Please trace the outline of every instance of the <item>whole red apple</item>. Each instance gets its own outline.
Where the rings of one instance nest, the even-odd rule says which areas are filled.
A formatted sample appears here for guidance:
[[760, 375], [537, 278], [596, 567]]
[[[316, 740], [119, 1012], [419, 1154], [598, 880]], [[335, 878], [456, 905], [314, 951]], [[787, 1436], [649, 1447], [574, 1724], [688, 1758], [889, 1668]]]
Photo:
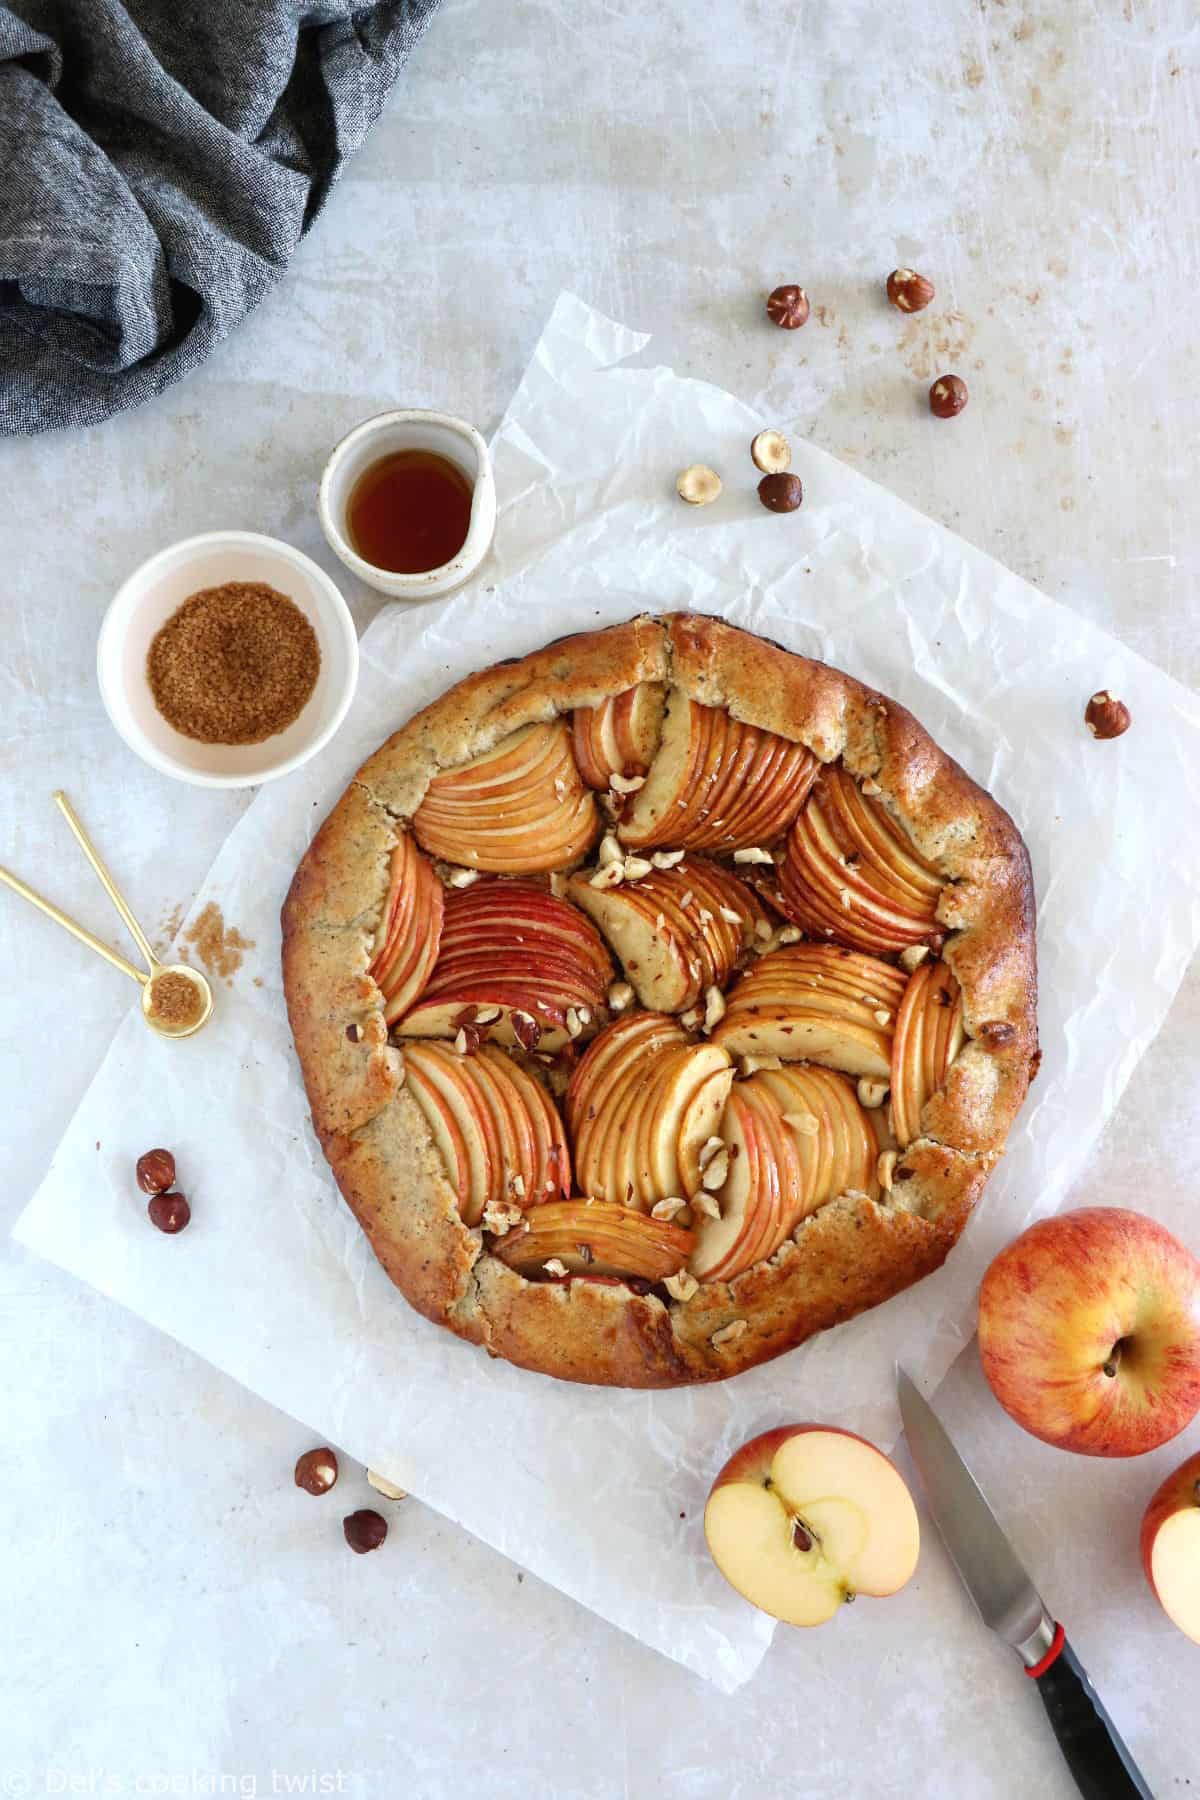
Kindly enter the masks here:
[[978, 1333], [984, 1372], [998, 1400], [1023, 1428], [1050, 1444], [1086, 1455], [1129, 1456], [1152, 1450], [1177, 1435], [1200, 1409], [1200, 1261], [1160, 1224], [1132, 1211], [1113, 1208], [1081, 1208], [1034, 1224], [994, 1259], [981, 1284]]
[[1154, 1594], [1173, 1623], [1190, 1638], [1200, 1643], [1200, 1453], [1193, 1454], [1162, 1483], [1147, 1506], [1141, 1529], [1141, 1551], [1144, 1570]]

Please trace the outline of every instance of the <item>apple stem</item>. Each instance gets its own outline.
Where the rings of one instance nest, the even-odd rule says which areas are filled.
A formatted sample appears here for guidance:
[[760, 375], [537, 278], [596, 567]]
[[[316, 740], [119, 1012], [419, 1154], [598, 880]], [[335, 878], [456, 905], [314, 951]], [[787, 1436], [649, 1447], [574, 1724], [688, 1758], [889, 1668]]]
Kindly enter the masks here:
[[1117, 1374], [1125, 1339], [1117, 1339], [1112, 1348], [1108, 1359], [1103, 1366], [1103, 1373], [1110, 1378], [1115, 1378]]

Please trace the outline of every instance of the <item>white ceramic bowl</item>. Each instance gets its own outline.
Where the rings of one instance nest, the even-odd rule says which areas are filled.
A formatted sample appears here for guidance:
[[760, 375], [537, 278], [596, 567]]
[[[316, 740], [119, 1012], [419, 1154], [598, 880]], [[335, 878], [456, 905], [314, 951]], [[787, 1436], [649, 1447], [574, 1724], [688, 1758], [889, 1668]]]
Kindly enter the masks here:
[[[365, 420], [338, 443], [324, 468], [318, 495], [318, 515], [328, 543], [346, 567], [377, 590], [396, 600], [421, 601], [450, 592], [474, 575], [490, 548], [496, 524], [495, 485], [490, 456], [483, 437], [470, 423], [448, 414], [422, 409], [390, 411]], [[376, 461], [398, 450], [430, 450], [457, 465], [472, 485], [473, 497], [468, 534], [458, 554], [448, 562], [428, 571], [405, 573], [380, 569], [359, 556], [350, 544], [346, 518], [350, 495], [361, 474]]]
[[[100, 693], [112, 723], [130, 748], [156, 769], [191, 783], [213, 788], [257, 785], [295, 769], [328, 742], [345, 717], [355, 691], [358, 674], [358, 640], [352, 617], [336, 585], [310, 558], [282, 541], [248, 531], [215, 531], [188, 539], [158, 552], [132, 574], [113, 598], [102, 623], [96, 652]], [[200, 589], [237, 581], [265, 583], [290, 598], [307, 617], [317, 636], [322, 661], [314, 691], [298, 717], [285, 730], [257, 744], [234, 746], [201, 743], [176, 731], [157, 710], [145, 672], [149, 645], [158, 630], [186, 599]]]

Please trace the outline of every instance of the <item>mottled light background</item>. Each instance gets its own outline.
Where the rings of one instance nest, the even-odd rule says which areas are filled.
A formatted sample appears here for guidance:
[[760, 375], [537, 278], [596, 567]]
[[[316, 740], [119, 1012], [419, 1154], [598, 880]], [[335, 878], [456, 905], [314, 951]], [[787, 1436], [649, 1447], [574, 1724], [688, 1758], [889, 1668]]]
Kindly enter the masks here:
[[[106, 726], [92, 678], [95, 629], [112, 589], [144, 555], [175, 537], [223, 524], [285, 535], [335, 570], [317, 529], [312, 497], [327, 447], [362, 414], [392, 404], [443, 404], [493, 427], [561, 286], [654, 336], [646, 357], [733, 388], [770, 418], [803, 414], [813, 440], [895, 490], [1192, 684], [1196, 681], [1197, 108], [1200, 25], [1186, 0], [791, 4], [757, 0], [446, 0], [387, 112], [276, 293], [198, 376], [149, 407], [90, 432], [0, 445], [6, 637], [0, 656], [0, 856], [109, 933], [103, 898], [52, 813], [50, 789], [66, 785], [149, 923], [161, 925], [190, 895], [244, 801], [177, 787], [137, 765]], [[857, 1796], [1072, 1794], [1037, 1699], [1008, 1654], [981, 1632], [934, 1542], [909, 1590], [810, 1637], [781, 1633], [755, 1683], [724, 1699], [409, 1502], [380, 1556], [352, 1560], [340, 1543], [341, 1499], [366, 1505], [370, 1490], [353, 1470], [324, 1505], [294, 1494], [289, 1470], [306, 1434], [110, 1304], [26, 1255], [3, 1252], [0, 1339], [9, 1474], [0, 1501], [7, 1551], [0, 1621], [0, 1772], [45, 1792], [47, 1768], [136, 1791], [199, 1792], [221, 1772], [271, 1793], [272, 1773], [328, 1775], [352, 1795]], [[1200, 1783], [1192, 1718], [1199, 1656], [1153, 1608], [1135, 1560], [1143, 1498], [1200, 1432], [1131, 1466], [1074, 1462], [1015, 1436], [993, 1406], [968, 1353], [942, 1394], [947, 1413], [1160, 1796]], [[0, 896], [0, 1192], [7, 1221], [26, 1200], [127, 999], [118, 977]], [[1077, 1198], [1143, 1205], [1200, 1246], [1194, 1182], [1197, 986], [1193, 980], [1139, 1071]], [[907, 321], [882, 302], [881, 279], [898, 262], [925, 268], [939, 288], [930, 312]], [[761, 320], [762, 292], [788, 278], [808, 285], [815, 312], [802, 333], [779, 334]], [[945, 367], [970, 382], [970, 409], [946, 426], [927, 419], [924, 388]], [[360, 624], [376, 601], [345, 578]]]

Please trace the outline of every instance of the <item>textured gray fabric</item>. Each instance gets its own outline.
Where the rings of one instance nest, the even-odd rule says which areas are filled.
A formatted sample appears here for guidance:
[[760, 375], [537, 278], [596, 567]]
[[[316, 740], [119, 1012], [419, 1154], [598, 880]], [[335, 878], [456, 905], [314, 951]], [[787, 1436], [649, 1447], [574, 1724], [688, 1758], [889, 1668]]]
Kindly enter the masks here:
[[0, 5], [0, 433], [13, 434], [90, 423], [149, 398], [199, 363], [276, 281], [322, 204], [343, 162], [360, 144], [438, 0], [380, 0], [365, 6], [337, 0], [12, 0]]

